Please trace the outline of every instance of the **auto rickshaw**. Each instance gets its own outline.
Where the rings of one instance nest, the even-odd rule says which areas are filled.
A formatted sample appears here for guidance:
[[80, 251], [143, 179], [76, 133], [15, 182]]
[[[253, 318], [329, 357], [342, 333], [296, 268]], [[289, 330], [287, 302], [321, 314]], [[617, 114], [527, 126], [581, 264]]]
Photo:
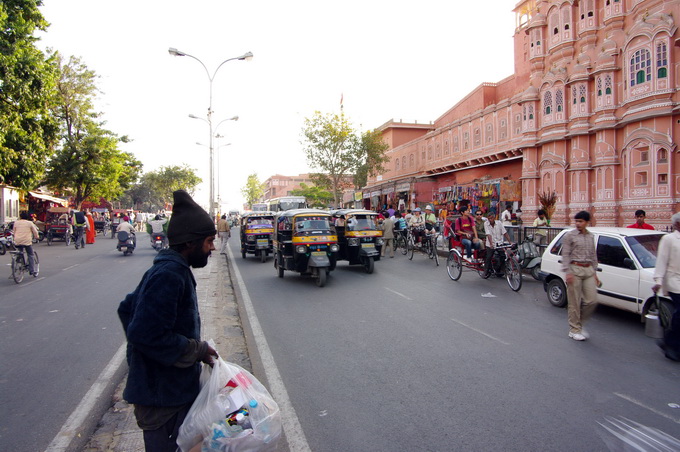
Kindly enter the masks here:
[[248, 253], [260, 258], [261, 262], [265, 262], [268, 254], [273, 252], [274, 216], [273, 212], [252, 212], [244, 215], [241, 219], [240, 232], [241, 254], [244, 259]]
[[326, 284], [328, 273], [335, 268], [339, 249], [336, 235], [331, 224], [332, 216], [327, 212], [311, 209], [294, 209], [278, 213], [276, 220], [276, 228], [274, 244], [274, 265], [278, 273], [278, 277], [283, 278], [285, 270], [294, 271], [304, 274], [310, 274], [315, 278], [317, 286], [322, 287]]
[[334, 222], [338, 238], [339, 250], [338, 260], [347, 260], [350, 265], [361, 264], [369, 274], [373, 273], [374, 267], [374, 262], [380, 260], [381, 251], [383, 244], [383, 232], [378, 229], [378, 215], [374, 212], [362, 209], [340, 209], [332, 212]]

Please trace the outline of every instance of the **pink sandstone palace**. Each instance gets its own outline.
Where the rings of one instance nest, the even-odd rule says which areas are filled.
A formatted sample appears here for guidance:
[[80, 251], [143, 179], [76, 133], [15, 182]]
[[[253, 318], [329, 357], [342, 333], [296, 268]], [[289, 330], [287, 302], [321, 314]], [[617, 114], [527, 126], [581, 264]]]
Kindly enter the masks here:
[[680, 0], [525, 0], [516, 4], [517, 25], [514, 36], [515, 74], [496, 83], [483, 83], [431, 124], [412, 124], [390, 121], [379, 128], [389, 146], [387, 172], [369, 181], [362, 194], [365, 207], [390, 204], [408, 207], [434, 202], [443, 207], [474, 195], [474, 204], [500, 211], [508, 200], [521, 207], [526, 219], [533, 218], [539, 206], [538, 194], [556, 192], [557, 203], [552, 225], [566, 225], [578, 210], [590, 210], [597, 226], [622, 226], [635, 222], [634, 210], [646, 209], [648, 222], [657, 227], [668, 226], [670, 216], [680, 209], [680, 156], [675, 141], [680, 132], [680, 106], [677, 81], [680, 76], [680, 39], [675, 19], [680, 20]]

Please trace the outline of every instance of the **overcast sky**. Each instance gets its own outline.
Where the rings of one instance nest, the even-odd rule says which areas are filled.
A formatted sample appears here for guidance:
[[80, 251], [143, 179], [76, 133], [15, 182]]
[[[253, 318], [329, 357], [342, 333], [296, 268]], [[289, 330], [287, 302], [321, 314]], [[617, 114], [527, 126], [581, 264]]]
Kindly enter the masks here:
[[208, 73], [192, 58], [170, 56], [167, 49], [172, 46], [201, 60], [212, 74], [222, 61], [253, 51], [252, 61], [230, 61], [220, 68], [213, 81], [213, 125], [238, 114], [240, 120], [223, 122], [216, 132], [225, 136], [214, 145], [232, 144], [219, 148], [219, 193], [225, 208], [242, 207], [241, 190], [249, 173], [256, 172], [262, 181], [274, 174], [294, 175], [309, 171], [300, 144], [303, 121], [315, 112], [339, 112], [341, 95], [344, 99], [344, 112], [357, 130], [373, 129], [392, 119], [425, 123], [435, 120], [482, 82], [496, 82], [513, 73], [514, 0], [491, 0], [472, 2], [457, 0], [416, 1], [386, 0], [223, 1], [129, 0], [45, 0], [41, 10], [50, 26], [38, 46], [57, 50], [67, 58], [74, 54], [99, 75], [98, 85], [102, 91], [97, 107], [112, 131], [135, 140], [121, 147], [142, 161], [146, 172], [164, 165], [189, 163], [206, 183], [199, 187], [196, 201], [208, 207], [208, 123], [187, 117], [191, 114], [205, 118], [209, 102]]

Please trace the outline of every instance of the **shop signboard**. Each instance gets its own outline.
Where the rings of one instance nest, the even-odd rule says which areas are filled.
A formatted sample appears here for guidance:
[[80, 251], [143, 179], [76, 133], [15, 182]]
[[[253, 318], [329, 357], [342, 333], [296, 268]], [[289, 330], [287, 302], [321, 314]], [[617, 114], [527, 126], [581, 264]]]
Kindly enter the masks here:
[[396, 191], [399, 192], [408, 192], [410, 189], [410, 183], [408, 182], [406, 183], [402, 183], [397, 185], [396, 187]]

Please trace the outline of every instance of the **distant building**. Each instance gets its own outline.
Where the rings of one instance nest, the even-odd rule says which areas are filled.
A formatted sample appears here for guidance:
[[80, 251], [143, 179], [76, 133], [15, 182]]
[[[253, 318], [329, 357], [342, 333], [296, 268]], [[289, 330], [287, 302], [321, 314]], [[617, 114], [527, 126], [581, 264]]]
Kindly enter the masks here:
[[522, 208], [525, 218], [533, 216], [539, 207], [538, 194], [556, 192], [558, 199], [553, 225], [569, 224], [575, 212], [586, 209], [593, 213], [597, 226], [619, 226], [633, 223], [635, 209], [645, 208], [649, 223], [659, 227], [667, 225], [671, 215], [680, 209], [680, 156], [676, 143], [680, 133], [680, 103], [677, 67], [680, 57], [677, 22], [680, 18], [680, 0], [552, 0], [524, 0], [516, 4], [517, 25], [514, 33], [515, 73], [499, 82], [482, 84], [428, 126], [390, 121], [379, 128], [390, 145], [388, 171], [370, 180], [361, 194], [365, 207], [402, 203], [406, 208], [433, 202], [441, 208], [451, 208], [463, 202], [488, 210], [502, 210], [508, 201]]
[[293, 190], [299, 189], [301, 184], [303, 183], [307, 185], [314, 185], [309, 174], [300, 174], [296, 176], [286, 176], [278, 174], [270, 177], [264, 181], [265, 191], [262, 200], [266, 200], [278, 197], [291, 195]]

